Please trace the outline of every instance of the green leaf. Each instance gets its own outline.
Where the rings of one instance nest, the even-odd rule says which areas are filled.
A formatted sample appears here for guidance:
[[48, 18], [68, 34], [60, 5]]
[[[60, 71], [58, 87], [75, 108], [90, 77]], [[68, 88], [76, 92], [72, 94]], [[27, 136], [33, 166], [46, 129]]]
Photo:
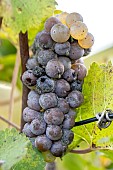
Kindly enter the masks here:
[[55, 9], [55, 0], [43, 0], [45, 1], [38, 0], [34, 0], [30, 1], [26, 0], [10, 0], [10, 7], [11, 11], [10, 14], [8, 12], [4, 11], [6, 13], [4, 17], [3, 23], [9, 27], [17, 33], [19, 33], [21, 30], [24, 34], [25, 31], [30, 29], [31, 28], [36, 28], [40, 25], [43, 20], [48, 18], [49, 17], [53, 14], [53, 10]]
[[9, 40], [5, 39], [0, 39], [0, 57], [3, 56], [10, 55], [11, 54], [15, 54], [16, 52], [16, 48], [11, 44]]
[[[94, 62], [91, 66], [87, 76], [84, 81], [83, 90], [84, 99], [84, 103], [82, 105], [78, 110], [78, 113], [76, 121], [78, 121], [94, 117], [97, 113], [104, 111], [104, 110], [110, 108], [112, 111], [113, 109], [113, 67], [110, 62], [108, 65], [99, 65], [95, 63]], [[76, 127], [73, 128], [74, 134], [75, 132], [75, 137], [76, 143], [73, 142], [70, 146], [71, 149], [75, 147], [78, 139], [81, 140], [79, 139], [86, 141], [88, 147], [92, 147], [92, 145], [101, 149], [105, 149], [105, 148], [109, 149], [113, 149], [113, 122], [108, 128], [100, 130], [97, 126], [97, 123], [95, 122], [93, 123], [92, 123]]]
[[27, 147], [28, 143], [30, 143], [28, 139], [28, 138], [25, 137], [25, 135], [21, 134], [14, 129], [11, 130], [7, 129], [3, 131], [0, 131], [0, 160], [2, 160], [6, 162], [3, 164], [3, 168], [6, 170], [9, 170], [13, 165], [19, 161], [26, 155], [27, 151]]
[[102, 168], [100, 162], [99, 155], [98, 155], [94, 152], [91, 153], [86, 155], [85, 154], [85, 158], [84, 155], [75, 154], [71, 153], [68, 153], [65, 157], [64, 155], [62, 163], [59, 159], [58, 163], [59, 169], [72, 170], [76, 170], [74, 169], [81, 170], [104, 170], [104, 168]]
[[[0, 80], [8, 82], [11, 82], [13, 73], [14, 66], [16, 57], [16, 54], [11, 54], [13, 55], [8, 55], [1, 57], [0, 58]], [[21, 88], [21, 84], [22, 86], [20, 79], [20, 71], [19, 69], [19, 73], [17, 81], [17, 86], [20, 90]]]
[[30, 144], [28, 150], [28, 151], [25, 157], [19, 162], [15, 165], [14, 166], [11, 170], [29, 170], [27, 169], [31, 170], [35, 170], [39, 169], [40, 170], [44, 170], [45, 164], [45, 162], [44, 162], [42, 154], [36, 149], [34, 147], [34, 150]]

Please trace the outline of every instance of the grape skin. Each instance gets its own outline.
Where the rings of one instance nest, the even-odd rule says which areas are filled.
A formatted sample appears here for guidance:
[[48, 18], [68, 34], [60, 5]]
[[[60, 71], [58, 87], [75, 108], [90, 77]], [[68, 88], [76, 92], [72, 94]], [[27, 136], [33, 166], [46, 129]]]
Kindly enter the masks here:
[[84, 39], [78, 40], [78, 43], [82, 48], [87, 49], [92, 47], [94, 43], [94, 38], [92, 34], [90, 33], [88, 33], [86, 37]]
[[45, 71], [44, 68], [43, 68], [39, 66], [35, 66], [33, 69], [33, 73], [35, 77], [36, 76], [38, 78], [45, 75]]
[[64, 119], [64, 115], [62, 111], [58, 108], [53, 108], [46, 110], [44, 113], [44, 119], [47, 124], [60, 125], [62, 123]]
[[61, 23], [56, 17], [51, 17], [47, 19], [44, 25], [45, 30], [46, 32], [50, 32], [51, 28], [56, 24]]
[[42, 66], [46, 66], [49, 60], [50, 61], [52, 59], [54, 59], [58, 56], [51, 50], [41, 50], [38, 55], [37, 58], [38, 63], [42, 65]]
[[61, 141], [57, 141], [56, 143], [55, 141], [51, 148], [51, 152], [54, 156], [59, 157], [63, 156], [67, 148], [66, 146], [63, 146]]
[[84, 55], [84, 49], [80, 47], [78, 43], [76, 42], [71, 44], [70, 55], [69, 54], [70, 59], [75, 60], [77, 60]]
[[62, 130], [59, 126], [55, 125], [48, 125], [46, 129], [46, 136], [50, 139], [54, 141], [61, 139], [62, 135]]
[[46, 76], [41, 76], [41, 77], [37, 79], [36, 88], [35, 90], [40, 94], [50, 92], [54, 92], [55, 88], [55, 81]]
[[79, 80], [75, 80], [75, 81], [71, 83], [71, 90], [76, 90], [82, 92], [82, 86], [83, 82]]
[[56, 24], [52, 27], [51, 32], [51, 36], [54, 41], [59, 43], [63, 43], [67, 41], [68, 40], [70, 36], [70, 32], [68, 27], [66, 25], [60, 24]]
[[64, 55], [69, 56], [70, 47], [70, 43], [68, 42], [64, 42], [66, 43], [56, 43], [54, 49], [55, 47], [55, 52], [59, 55]]
[[44, 156], [44, 161], [50, 163], [55, 161], [56, 157], [54, 156], [53, 155], [49, 150], [48, 151], [42, 152], [43, 158]]
[[35, 119], [31, 122], [30, 127], [31, 132], [36, 135], [40, 135], [44, 134], [44, 133], [46, 129], [46, 124], [43, 118], [42, 116], [42, 118], [38, 119], [40, 118], [36, 119]]
[[64, 72], [64, 66], [60, 61], [56, 59], [54, 59], [50, 60], [47, 64], [45, 70], [46, 68], [46, 73], [49, 77], [54, 78], [60, 78], [61, 76]]
[[24, 126], [22, 131], [26, 136], [31, 138], [35, 136], [36, 135], [32, 133], [30, 129], [30, 124], [28, 123], [27, 122]]
[[71, 68], [71, 60], [67, 57], [65, 57], [59, 56], [58, 60], [64, 65], [64, 71], [65, 71]]
[[74, 81], [77, 77], [75, 72], [76, 71], [72, 69], [68, 69], [68, 70], [64, 72], [63, 77], [63, 78], [69, 82], [70, 82]]
[[68, 97], [66, 98], [68, 103], [69, 103], [70, 107], [75, 108], [79, 107], [83, 102], [83, 96], [81, 92], [77, 91], [71, 91], [73, 92], [69, 93]]
[[41, 107], [39, 103], [39, 96], [40, 98], [39, 94], [38, 94], [34, 91], [30, 91], [28, 95], [28, 98], [27, 103], [28, 107], [37, 111], [40, 111]]
[[44, 109], [45, 109], [45, 110], [50, 108], [58, 106], [57, 105], [57, 97], [55, 93], [44, 93], [46, 94], [42, 94], [39, 99], [40, 106]]
[[62, 24], [66, 25], [66, 18], [69, 13], [65, 12], [62, 12], [62, 13], [58, 15], [58, 19], [60, 20]]
[[22, 76], [22, 82], [28, 87], [30, 87], [36, 85], [36, 82], [37, 78], [33, 75], [33, 71], [32, 70], [28, 70], [24, 72]]
[[39, 47], [45, 49], [52, 48], [54, 44], [54, 42], [51, 37], [49, 33], [43, 31], [39, 37], [38, 44], [39, 42]]
[[41, 117], [41, 113], [29, 108], [30, 107], [26, 107], [23, 111], [23, 117], [24, 121], [30, 123], [31, 122], [36, 118], [40, 118]]
[[63, 129], [63, 135], [61, 140], [64, 145], [68, 145], [71, 144], [74, 138], [74, 134], [71, 130], [65, 129]]
[[74, 115], [66, 114], [65, 113], [65, 118], [63, 122], [63, 128], [66, 129], [70, 129], [74, 127], [75, 123], [75, 116]]
[[37, 67], [38, 63], [36, 59], [36, 57], [32, 56], [34, 57], [32, 57], [27, 60], [26, 67], [27, 69], [32, 70], [36, 65]]
[[70, 90], [70, 84], [66, 81], [67, 80], [61, 79], [56, 81], [55, 92], [56, 93], [58, 97], [66, 97], [68, 94]]
[[52, 142], [49, 138], [48, 139], [46, 135], [40, 135], [42, 136], [38, 136], [35, 140], [35, 147], [39, 149], [37, 150], [44, 152], [50, 149], [52, 145]]
[[87, 26], [82, 22], [81, 21], [77, 21], [77, 22], [72, 25], [71, 25], [70, 29], [70, 33], [73, 38], [78, 40], [81, 39], [85, 38], [87, 36], [88, 30]]
[[66, 18], [66, 25], [70, 28], [72, 24], [73, 24], [77, 21], [82, 21], [83, 23], [83, 17], [78, 13], [75, 12], [68, 14]]
[[82, 64], [78, 63], [77, 63], [73, 65], [73, 69], [74, 69], [77, 76], [77, 79], [81, 81], [86, 77], [87, 71], [86, 67]]
[[64, 113], [67, 113], [69, 110], [69, 105], [66, 100], [67, 99], [62, 98], [58, 98], [58, 106], [60, 110]]

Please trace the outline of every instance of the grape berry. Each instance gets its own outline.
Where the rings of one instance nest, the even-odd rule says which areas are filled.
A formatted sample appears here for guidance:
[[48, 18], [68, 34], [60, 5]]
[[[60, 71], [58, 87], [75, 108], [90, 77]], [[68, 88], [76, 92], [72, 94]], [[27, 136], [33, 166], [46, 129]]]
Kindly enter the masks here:
[[43, 154], [45, 161], [49, 162], [53, 162], [55, 159], [55, 157], [62, 157], [66, 152], [68, 148], [68, 145], [72, 143], [74, 136], [74, 134], [71, 129], [75, 126], [75, 119], [77, 115], [75, 109], [81, 106], [84, 100], [82, 92], [82, 87], [87, 71], [82, 58], [88, 55], [91, 51], [94, 41], [93, 35], [89, 32], [87, 27], [85, 23], [83, 23], [83, 17], [78, 13], [74, 12], [69, 14], [67, 12], [63, 12], [56, 16], [47, 19], [44, 26], [44, 30], [38, 33], [35, 38], [34, 42], [32, 46], [33, 56], [29, 58], [26, 64], [27, 71], [23, 72], [22, 79], [23, 84], [27, 86], [31, 90], [28, 95], [27, 106], [23, 111], [23, 118], [26, 123], [23, 129], [23, 133], [30, 138], [31, 141], [34, 140], [33, 145]]

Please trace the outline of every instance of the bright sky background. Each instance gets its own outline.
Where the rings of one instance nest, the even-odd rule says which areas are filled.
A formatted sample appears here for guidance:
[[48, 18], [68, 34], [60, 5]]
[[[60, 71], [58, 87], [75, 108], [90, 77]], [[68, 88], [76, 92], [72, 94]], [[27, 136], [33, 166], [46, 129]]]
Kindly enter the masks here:
[[58, 9], [68, 12], [77, 12], [81, 14], [83, 16], [84, 22], [87, 26], [90, 32], [94, 35], [95, 39], [95, 43], [93, 46], [92, 52], [95, 53], [113, 45], [113, 0], [56, 0], [58, 4], [57, 10]]

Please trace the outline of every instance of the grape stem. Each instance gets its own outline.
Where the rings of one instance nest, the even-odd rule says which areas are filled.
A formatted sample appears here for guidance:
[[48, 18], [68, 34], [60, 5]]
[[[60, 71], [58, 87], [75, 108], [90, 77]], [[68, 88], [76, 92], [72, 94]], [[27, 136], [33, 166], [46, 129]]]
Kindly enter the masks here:
[[[20, 32], [19, 35], [19, 40], [20, 52], [21, 60], [22, 72], [21, 77], [22, 75], [26, 70], [26, 63], [29, 58], [29, 52], [28, 39], [28, 35], [27, 31], [24, 33]], [[24, 85], [23, 84], [22, 98], [22, 114], [23, 112], [24, 108], [27, 107], [27, 98], [29, 91], [29, 89]], [[21, 113], [21, 133], [23, 128], [23, 127], [25, 123], [23, 119], [23, 117]]]
[[72, 153], [79, 154], [84, 154], [89, 153], [95, 150], [93, 149], [89, 147], [89, 148], [82, 150], [73, 150], [69, 151]]
[[0, 119], [7, 123], [18, 130], [20, 130], [20, 127], [12, 122], [11, 122], [3, 117], [1, 116], [0, 115]]

